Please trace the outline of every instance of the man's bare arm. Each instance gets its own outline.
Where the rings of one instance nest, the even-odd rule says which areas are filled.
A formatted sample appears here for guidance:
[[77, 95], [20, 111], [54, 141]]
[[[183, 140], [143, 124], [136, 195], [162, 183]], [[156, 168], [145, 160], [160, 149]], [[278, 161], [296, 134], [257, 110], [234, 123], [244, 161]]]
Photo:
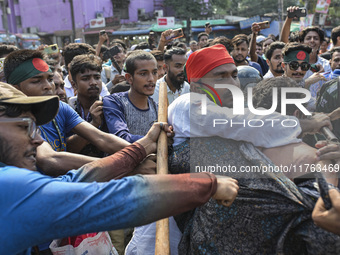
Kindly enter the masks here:
[[54, 151], [50, 145], [46, 142], [42, 143], [37, 149], [37, 157], [36, 155], [37, 162], [37, 166], [42, 169], [44, 173], [50, 176], [57, 176], [62, 175], [73, 169], [77, 169], [90, 162], [97, 160], [97, 158], [72, 153], [64, 152], [58, 152]]
[[316, 225], [338, 235], [340, 235], [340, 194], [337, 190], [333, 189], [329, 190], [329, 196], [331, 200], [332, 204], [332, 208], [329, 210], [326, 209], [323, 201], [320, 197], [314, 208], [312, 215], [313, 220]]
[[[280, 35], [280, 41], [285, 42], [283, 43], [288, 43], [289, 41], [290, 28], [293, 18], [288, 18], [288, 14], [287, 17], [283, 25]], [[292, 12], [297, 9], [300, 8], [295, 6], [291, 6], [287, 8], [287, 12]]]
[[260, 30], [260, 26], [256, 23], [253, 23], [251, 28], [252, 32], [250, 43], [250, 48], [249, 53], [251, 60], [252, 61], [257, 62], [258, 58], [258, 57], [256, 53], [256, 40], [257, 34]]

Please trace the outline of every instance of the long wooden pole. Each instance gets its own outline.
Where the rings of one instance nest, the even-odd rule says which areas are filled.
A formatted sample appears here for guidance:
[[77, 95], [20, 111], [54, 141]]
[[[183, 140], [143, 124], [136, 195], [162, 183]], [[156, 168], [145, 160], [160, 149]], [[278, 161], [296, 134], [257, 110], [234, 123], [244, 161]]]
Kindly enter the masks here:
[[[155, 251], [155, 255], [170, 255], [169, 226], [169, 218], [163, 219], [156, 222], [156, 232]], [[166, 133], [162, 130], [159, 137], [158, 141], [157, 152], [157, 174], [168, 174], [168, 154], [167, 137]], [[160, 83], [159, 91], [158, 122], [167, 122], [167, 110], [168, 106], [167, 93], [167, 85], [164, 81]]]

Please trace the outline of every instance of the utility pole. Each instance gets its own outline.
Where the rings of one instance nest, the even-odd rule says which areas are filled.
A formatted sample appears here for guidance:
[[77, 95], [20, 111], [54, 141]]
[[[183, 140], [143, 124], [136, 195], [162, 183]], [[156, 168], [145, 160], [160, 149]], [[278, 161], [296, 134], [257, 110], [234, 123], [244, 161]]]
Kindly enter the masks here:
[[284, 11], [283, 8], [283, 0], [278, 0], [278, 9], [279, 25], [279, 31], [281, 32], [283, 25], [283, 19], [284, 21], [283, 16]]
[[73, 0], [68, 0], [70, 1], [71, 13], [72, 25], [72, 29], [73, 41], [73, 43], [76, 38], [76, 31], [75, 24], [74, 13]]
[[0, 1], [2, 5], [3, 22], [3, 27], [6, 32], [6, 36], [8, 39], [9, 33], [8, 26], [8, 22], [7, 5], [7, 0], [2, 0]]

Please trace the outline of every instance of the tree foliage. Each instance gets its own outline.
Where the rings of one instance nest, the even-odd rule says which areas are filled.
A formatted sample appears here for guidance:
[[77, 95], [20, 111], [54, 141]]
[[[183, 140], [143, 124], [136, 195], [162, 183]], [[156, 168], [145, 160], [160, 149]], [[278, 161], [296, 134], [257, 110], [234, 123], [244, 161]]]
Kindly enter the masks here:
[[164, 2], [165, 6], [170, 7], [175, 11], [175, 14], [176, 18], [186, 19], [184, 18], [190, 17], [193, 19], [199, 19], [209, 17], [212, 15], [212, 7], [209, 1], [199, 0], [165, 0]]
[[[265, 14], [271, 14], [274, 16], [281, 12], [278, 0], [256, 0], [258, 1], [250, 0], [165, 0], [164, 2], [165, 6], [170, 7], [174, 10], [176, 18], [185, 19], [189, 17], [193, 19], [200, 19], [211, 18], [214, 14], [225, 15], [230, 15], [246, 17], [252, 17], [258, 15], [262, 16]], [[307, 6], [308, 13], [310, 14], [314, 12], [317, 0], [283, 0], [283, 12], [286, 12], [287, 7], [292, 6], [298, 6], [302, 7]], [[340, 17], [340, 0], [332, 0], [329, 10], [329, 14], [334, 18]]]

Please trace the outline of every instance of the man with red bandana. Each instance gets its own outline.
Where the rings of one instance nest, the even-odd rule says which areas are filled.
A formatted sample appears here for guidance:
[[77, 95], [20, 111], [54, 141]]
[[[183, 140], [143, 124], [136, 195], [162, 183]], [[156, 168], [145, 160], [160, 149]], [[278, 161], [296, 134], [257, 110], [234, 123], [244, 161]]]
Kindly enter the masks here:
[[[101, 131], [92, 125], [83, 120], [70, 106], [65, 103], [60, 101], [58, 115], [50, 122], [45, 124], [40, 127], [42, 135], [46, 142], [39, 146], [37, 150], [37, 163], [40, 169], [46, 174], [52, 176], [57, 176], [66, 172], [71, 169], [76, 169], [83, 165], [96, 159], [96, 158], [75, 154], [65, 153], [66, 149], [66, 139], [71, 131], [75, 134], [72, 138], [82, 142], [84, 144], [88, 144], [83, 137], [104, 152], [111, 154], [130, 144], [118, 137]], [[50, 70], [48, 65], [43, 59], [43, 53], [38, 51], [26, 50], [21, 50], [10, 53], [6, 58], [4, 65], [4, 71], [7, 82], [14, 86], [28, 96], [40, 96], [53, 95], [55, 88], [53, 81], [53, 74]], [[156, 166], [154, 162], [149, 162], [147, 167], [154, 171]], [[52, 150], [60, 152], [55, 154]]]

